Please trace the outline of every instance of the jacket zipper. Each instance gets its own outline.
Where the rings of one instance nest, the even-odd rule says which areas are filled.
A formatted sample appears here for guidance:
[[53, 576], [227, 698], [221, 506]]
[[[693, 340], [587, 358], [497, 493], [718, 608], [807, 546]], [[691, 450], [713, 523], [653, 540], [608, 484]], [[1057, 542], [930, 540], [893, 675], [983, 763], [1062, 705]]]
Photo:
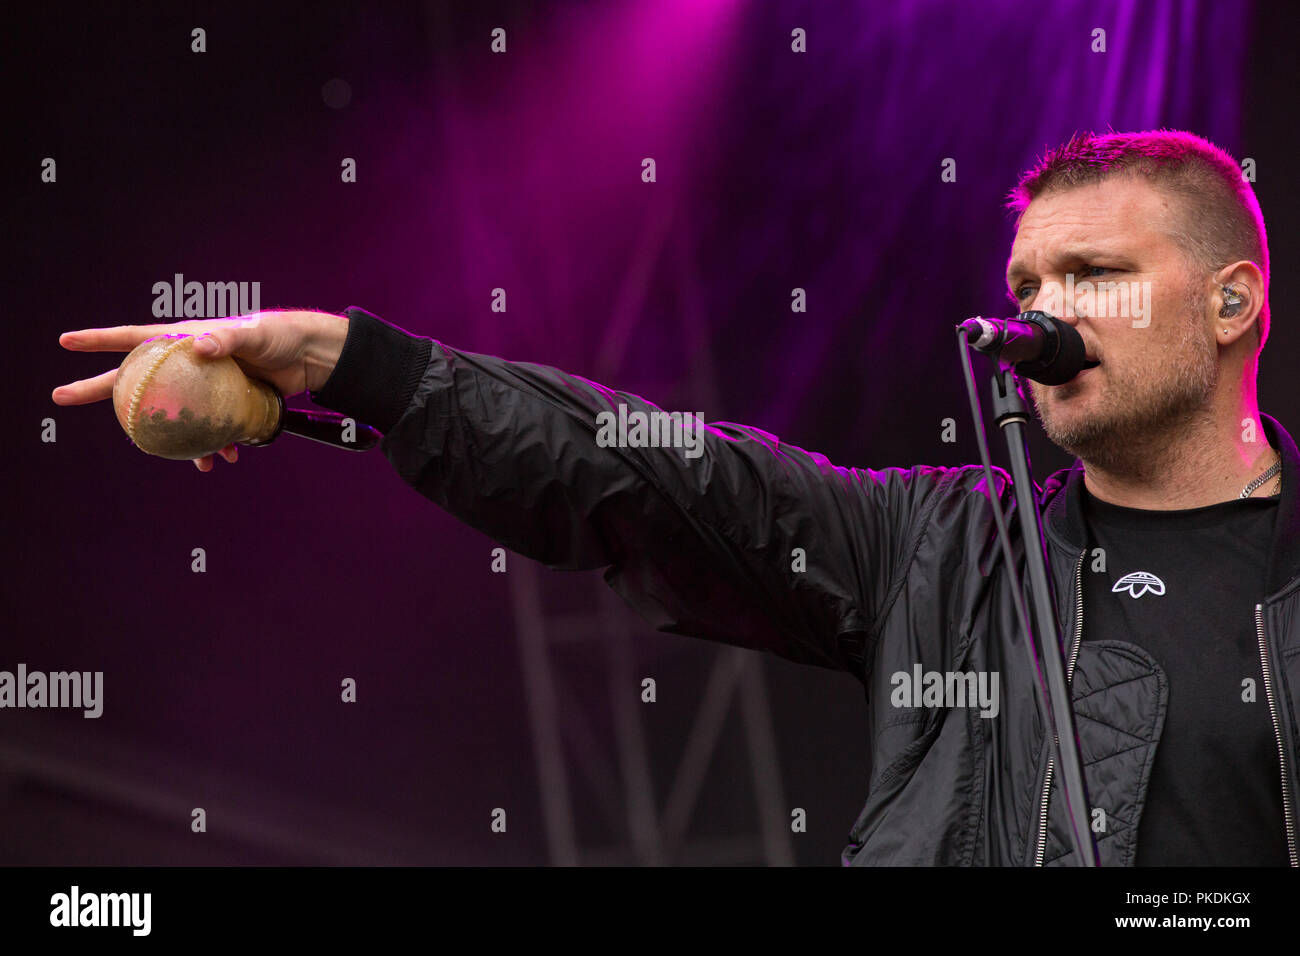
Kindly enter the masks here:
[[1300, 866], [1297, 856], [1296, 833], [1287, 773], [1286, 755], [1277, 714], [1262, 614], [1262, 604], [1256, 604], [1255, 609], [1255, 619], [1260, 657], [1267, 699], [1279, 755], [1286, 839], [1291, 867]]
[[[1278, 719], [1262, 615], [1262, 605], [1255, 606], [1255, 620], [1258, 644], [1267, 700], [1278, 750], [1283, 801], [1285, 834], [1291, 867], [1300, 867], [1300, 856], [1297, 852], [1295, 821], [1287, 780], [1286, 755]], [[1055, 760], [1049, 755], [1046, 777], [1040, 801], [1040, 830], [1034, 866], [1043, 866], [1045, 851], [1050, 790]], [[1081, 580], [1081, 568], [1087, 549], [1081, 554], [1076, 571], [1076, 613], [1078, 626], [1067, 672], [1067, 687], [1070, 683], [1081, 639], [1083, 606]]]
[[[1073, 671], [1081, 643], [1083, 611], [1083, 597], [1081, 571], [1088, 549], [1084, 548], [1080, 553], [1075, 572], [1076, 596], [1076, 622], [1075, 637], [1067, 667], [1067, 691], [1071, 685]], [[1040, 868], [1043, 864], [1045, 850], [1050, 792], [1054, 767], [1054, 758], [1050, 751], [1044, 785], [1040, 800], [1040, 830], [1034, 865]]]

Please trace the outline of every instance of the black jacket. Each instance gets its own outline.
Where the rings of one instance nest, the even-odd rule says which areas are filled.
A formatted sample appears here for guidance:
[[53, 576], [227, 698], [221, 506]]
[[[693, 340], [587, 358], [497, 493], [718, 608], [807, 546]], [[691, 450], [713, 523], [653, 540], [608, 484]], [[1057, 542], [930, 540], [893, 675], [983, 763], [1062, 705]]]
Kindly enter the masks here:
[[[1065, 813], [1010, 592], [1017, 580], [1028, 591], [1021, 543], [1016, 541], [1014, 578], [998, 549], [983, 470], [979, 467], [843, 468], [753, 427], [712, 422], [699, 458], [662, 448], [601, 447], [596, 440], [598, 412], [658, 409], [644, 400], [547, 367], [461, 351], [401, 331], [361, 310], [349, 309], [350, 327], [340, 363], [312, 400], [383, 430], [381, 449], [404, 481], [455, 516], [513, 550], [557, 569], [605, 569], [605, 581], [643, 618], [660, 630], [768, 651], [790, 660], [850, 671], [865, 687], [873, 773], [866, 800], [842, 856], [845, 865], [1072, 865]], [[1040, 491], [1089, 797], [1109, 821], [1097, 844], [1103, 865], [1133, 865], [1139, 824], [1168, 700], [1165, 674], [1144, 649], [1117, 639], [1080, 642], [1085, 536], [1081, 504], [1081, 464], [1052, 475]], [[1283, 453], [1282, 494], [1267, 576], [1267, 599], [1255, 612], [1267, 700], [1281, 757], [1285, 835], [1295, 867], [1300, 668], [1300, 515], [1296, 508], [1300, 453], [1276, 420], [1262, 415], [1269, 441]], [[891, 674], [925, 671], [999, 673], [1000, 711], [982, 718], [976, 707], [894, 707]], [[998, 469], [996, 493], [1009, 514], [1015, 509], [1009, 477]], [[804, 550], [807, 570], [796, 570], [795, 548]]]

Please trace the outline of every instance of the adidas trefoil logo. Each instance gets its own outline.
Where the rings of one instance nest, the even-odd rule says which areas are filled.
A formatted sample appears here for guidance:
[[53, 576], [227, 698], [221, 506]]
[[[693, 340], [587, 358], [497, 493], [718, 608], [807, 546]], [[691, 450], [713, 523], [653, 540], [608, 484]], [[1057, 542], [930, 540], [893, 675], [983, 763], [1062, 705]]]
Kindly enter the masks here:
[[1160, 578], [1153, 574], [1143, 571], [1136, 571], [1125, 575], [1116, 582], [1112, 589], [1113, 593], [1128, 591], [1133, 598], [1137, 599], [1149, 592], [1159, 596], [1165, 594], [1165, 584]]

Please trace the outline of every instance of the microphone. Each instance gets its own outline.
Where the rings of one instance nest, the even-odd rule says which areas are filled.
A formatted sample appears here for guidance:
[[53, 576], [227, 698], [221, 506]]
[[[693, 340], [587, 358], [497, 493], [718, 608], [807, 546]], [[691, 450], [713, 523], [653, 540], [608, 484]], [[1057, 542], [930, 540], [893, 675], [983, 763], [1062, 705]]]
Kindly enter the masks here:
[[1083, 370], [1101, 363], [1087, 359], [1085, 342], [1074, 327], [1043, 311], [1026, 311], [1010, 319], [975, 317], [967, 319], [957, 326], [965, 331], [968, 343], [974, 350], [990, 355], [1003, 364], [1013, 365], [1019, 374], [1045, 385], [1060, 385], [1073, 379]]

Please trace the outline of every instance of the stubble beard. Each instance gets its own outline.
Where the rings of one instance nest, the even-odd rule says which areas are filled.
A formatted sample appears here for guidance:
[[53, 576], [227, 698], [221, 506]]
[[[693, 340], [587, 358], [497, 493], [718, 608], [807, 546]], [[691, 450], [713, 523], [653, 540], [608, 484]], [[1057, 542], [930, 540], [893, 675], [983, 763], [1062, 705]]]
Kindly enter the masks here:
[[1141, 364], [1122, 366], [1102, 364], [1099, 391], [1086, 407], [1058, 415], [1057, 404], [1073, 399], [1081, 386], [1073, 381], [1054, 388], [1030, 382], [1034, 410], [1051, 442], [1099, 469], [1137, 479], [1148, 479], [1164, 466], [1167, 450], [1178, 446], [1181, 438], [1198, 422], [1207, 419], [1219, 376], [1217, 345], [1202, 320], [1206, 301], [1203, 295], [1188, 303], [1190, 314], [1181, 324], [1182, 333], [1168, 348]]

